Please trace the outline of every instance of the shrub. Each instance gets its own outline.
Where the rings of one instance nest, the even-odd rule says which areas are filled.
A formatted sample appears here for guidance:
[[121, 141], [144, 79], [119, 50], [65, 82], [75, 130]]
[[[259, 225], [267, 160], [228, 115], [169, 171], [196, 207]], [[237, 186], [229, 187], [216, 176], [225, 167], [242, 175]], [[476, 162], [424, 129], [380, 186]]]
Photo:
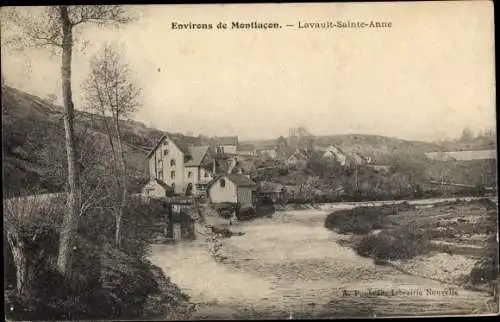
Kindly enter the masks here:
[[385, 260], [408, 259], [427, 253], [431, 250], [431, 244], [423, 232], [424, 231], [416, 230], [410, 227], [406, 226], [393, 229], [382, 230], [378, 235], [371, 234], [364, 237], [355, 245], [354, 250], [361, 256], [368, 257], [372, 257], [378, 260]]
[[386, 216], [393, 215], [397, 215], [399, 212], [414, 209], [414, 206], [407, 203], [408, 202], [392, 205], [385, 205], [374, 207], [358, 207], [351, 209], [342, 210], [334, 212], [327, 216], [324, 224], [327, 229], [335, 229], [340, 233], [345, 233], [364, 234], [368, 233], [372, 230], [384, 228], [389, 222]]
[[121, 249], [126, 253], [139, 258], [145, 258], [149, 252], [149, 246], [158, 233], [166, 226], [168, 218], [169, 209], [167, 204], [160, 200], [150, 200], [146, 202], [139, 199], [135, 199], [130, 202], [124, 213], [122, 232], [122, 245]]
[[487, 241], [486, 252], [485, 258], [477, 262], [469, 274], [469, 281], [474, 284], [486, 283], [494, 281], [498, 278], [499, 264], [499, 245], [495, 235], [491, 235]]
[[248, 207], [240, 209], [239, 209], [236, 214], [238, 220], [242, 221], [251, 219], [257, 217], [257, 213], [255, 209], [252, 207]]
[[257, 218], [259, 218], [267, 216], [272, 216], [272, 215], [275, 211], [275, 206], [273, 205], [261, 205], [256, 208], [252, 207], [247, 207], [239, 209], [236, 213], [237, 219], [241, 221], [251, 220]]
[[331, 229], [335, 229], [340, 233], [346, 233], [365, 234], [374, 229], [382, 228], [386, 218], [384, 214], [379, 209], [370, 207], [359, 207], [349, 210], [343, 210], [330, 214], [325, 221], [325, 227]]
[[228, 202], [224, 202], [226, 203], [222, 203], [214, 204], [213, 207], [221, 217], [228, 219], [229, 219], [237, 208], [237, 204]]
[[[167, 224], [168, 207], [163, 201], [154, 199], [146, 201], [136, 198], [130, 200], [123, 213], [121, 233], [121, 249], [126, 253], [139, 258], [143, 258], [148, 255], [149, 246], [155, 237], [155, 233]], [[111, 209], [107, 208], [102, 209], [97, 208], [90, 211], [80, 219], [79, 233], [93, 242], [101, 244], [108, 243], [114, 243], [115, 233], [115, 218]]]

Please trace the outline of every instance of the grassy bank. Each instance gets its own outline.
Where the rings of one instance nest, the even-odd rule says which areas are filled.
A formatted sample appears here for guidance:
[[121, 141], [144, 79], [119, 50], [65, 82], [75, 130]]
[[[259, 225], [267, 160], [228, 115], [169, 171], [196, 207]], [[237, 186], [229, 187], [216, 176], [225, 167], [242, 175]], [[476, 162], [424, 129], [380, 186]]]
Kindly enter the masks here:
[[[114, 226], [114, 217], [102, 209], [93, 211], [81, 218], [73, 256], [73, 279], [69, 281], [59, 274], [55, 267], [59, 238], [59, 230], [63, 204], [58, 201], [53, 201], [48, 205], [34, 205], [28, 214], [13, 214], [12, 209], [4, 206], [4, 214], [10, 212], [10, 218], [15, 217], [19, 221], [6, 223], [8, 233], [17, 232], [19, 236], [15, 245], [4, 239], [5, 265], [6, 269], [5, 280], [5, 307], [6, 317], [10, 320], [33, 320], [127, 319], [161, 315], [167, 318], [187, 319], [192, 309], [189, 299], [161, 270], [146, 259], [152, 234], [148, 229], [157, 216], [163, 216], [163, 205], [138, 201], [131, 202], [125, 212], [122, 233], [123, 244], [119, 250], [113, 244]], [[14, 261], [13, 248], [24, 253], [27, 271], [21, 275], [25, 278], [24, 288], [20, 289], [16, 278], [20, 276], [19, 261]]]
[[[387, 205], [376, 207], [361, 207], [333, 212], [325, 219], [325, 227], [343, 234], [350, 234], [349, 240], [344, 240], [344, 244], [353, 248], [361, 256], [372, 257], [377, 264], [396, 262], [403, 267], [413, 268], [416, 273], [427, 268], [409, 263], [413, 258], [431, 265], [440, 266], [443, 272], [435, 271], [432, 275], [446, 276], [453, 273], [458, 276], [459, 270], [467, 270], [462, 277], [452, 279], [468, 286], [494, 283], [498, 276], [498, 243], [496, 239], [498, 217], [496, 204], [488, 199], [479, 199], [471, 201], [449, 201], [426, 207], [418, 207], [407, 204]], [[449, 267], [453, 259], [474, 264], [463, 265], [454, 272], [442, 262], [444, 257], [439, 254], [444, 254]]]

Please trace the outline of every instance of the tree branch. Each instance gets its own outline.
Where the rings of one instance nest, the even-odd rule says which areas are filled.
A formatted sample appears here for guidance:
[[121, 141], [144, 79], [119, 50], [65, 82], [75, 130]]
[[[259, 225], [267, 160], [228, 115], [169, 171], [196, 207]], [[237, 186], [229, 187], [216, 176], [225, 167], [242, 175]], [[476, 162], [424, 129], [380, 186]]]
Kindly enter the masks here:
[[83, 6], [71, 6], [71, 11], [72, 25], [75, 26], [84, 23], [91, 23], [99, 25], [122, 24], [126, 24], [135, 21], [135, 18], [129, 15], [124, 7], [120, 5], [85, 5]]

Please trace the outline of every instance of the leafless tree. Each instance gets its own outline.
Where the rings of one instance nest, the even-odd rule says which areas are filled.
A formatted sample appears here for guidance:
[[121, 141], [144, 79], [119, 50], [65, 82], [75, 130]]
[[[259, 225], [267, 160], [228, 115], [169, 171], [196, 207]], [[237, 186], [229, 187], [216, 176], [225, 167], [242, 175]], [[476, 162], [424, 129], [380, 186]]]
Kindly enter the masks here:
[[93, 57], [91, 64], [91, 72], [84, 86], [86, 106], [101, 116], [108, 136], [108, 140], [112, 151], [115, 176], [115, 184], [118, 198], [117, 199], [118, 203], [115, 216], [116, 218], [115, 241], [117, 247], [120, 247], [121, 225], [124, 209], [128, 201], [128, 192], [127, 169], [120, 121], [136, 112], [140, 104], [141, 88], [137, 86], [130, 69], [128, 65], [123, 61], [122, 56], [115, 47], [107, 43], [104, 47], [101, 53]]
[[459, 140], [462, 142], [470, 142], [474, 137], [474, 135], [471, 129], [468, 128], [464, 128], [466, 129], [463, 129], [461, 136]]
[[59, 250], [57, 262], [58, 269], [67, 277], [71, 279], [72, 252], [77, 226], [78, 218], [81, 208], [81, 186], [79, 170], [77, 164], [78, 154], [75, 146], [74, 127], [74, 107], [72, 98], [71, 81], [72, 70], [71, 68], [73, 49], [78, 37], [74, 38], [81, 31], [80, 27], [86, 24], [109, 25], [116, 25], [130, 22], [134, 19], [129, 15], [124, 7], [115, 5], [73, 6], [60, 5], [47, 7], [30, 7], [20, 8], [12, 7], [7, 10], [2, 10], [5, 18], [15, 31], [13, 36], [5, 43], [16, 47], [21, 50], [29, 46], [52, 48], [53, 52], [61, 55], [62, 96], [63, 100], [65, 137], [67, 157], [68, 185], [67, 207], [61, 228]]

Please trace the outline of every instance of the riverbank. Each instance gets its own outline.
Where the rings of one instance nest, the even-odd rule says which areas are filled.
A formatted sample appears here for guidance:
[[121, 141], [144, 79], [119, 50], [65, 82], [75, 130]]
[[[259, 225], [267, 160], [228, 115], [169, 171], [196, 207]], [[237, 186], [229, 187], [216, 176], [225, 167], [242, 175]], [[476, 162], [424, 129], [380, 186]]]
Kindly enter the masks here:
[[[406, 203], [420, 207], [428, 208], [432, 205], [445, 202], [454, 202], [458, 200], [467, 201], [486, 199], [483, 197], [452, 197], [448, 198], [437, 198], [419, 199], [395, 200], [373, 201], [345, 202], [314, 203], [300, 204], [275, 204], [276, 211], [286, 211], [299, 210], [318, 209], [322, 210], [351, 209], [357, 207], [375, 207], [385, 205], [389, 205]], [[497, 196], [488, 198], [493, 201], [497, 202]]]
[[393, 266], [402, 272], [466, 288], [487, 290], [492, 296], [498, 289], [498, 273], [497, 208], [496, 202], [485, 199], [439, 201], [433, 204], [421, 205], [406, 203], [394, 205], [381, 205], [373, 207], [360, 207], [333, 212], [326, 218], [325, 227], [348, 235], [339, 241], [342, 245], [350, 247], [360, 255], [373, 259], [376, 264]]

